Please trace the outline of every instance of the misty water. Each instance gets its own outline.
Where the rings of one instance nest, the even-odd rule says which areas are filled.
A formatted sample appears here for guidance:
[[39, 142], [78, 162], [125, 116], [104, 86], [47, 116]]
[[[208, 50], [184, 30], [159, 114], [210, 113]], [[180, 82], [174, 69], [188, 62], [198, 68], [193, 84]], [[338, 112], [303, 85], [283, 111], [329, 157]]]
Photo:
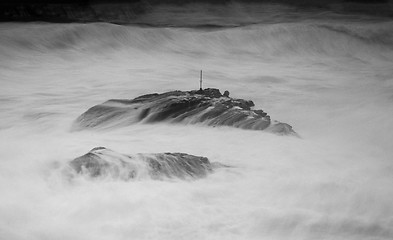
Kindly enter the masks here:
[[[121, 26], [108, 23], [71, 24], [37, 23], [0, 23], [0, 239], [358, 239], [393, 239], [393, 22], [357, 16], [313, 15], [299, 14], [293, 20], [275, 15], [275, 21], [262, 21], [237, 27], [211, 28], [196, 28]], [[233, 97], [255, 101], [255, 109], [262, 109], [274, 119], [289, 123], [301, 137], [281, 136], [270, 133], [225, 127], [163, 123], [151, 124], [137, 124], [120, 128], [99, 130], [71, 131], [72, 122], [88, 108], [112, 98], [131, 99], [147, 93], [199, 89], [199, 70], [204, 69], [204, 86], [228, 90]], [[69, 177], [64, 171], [68, 162], [98, 146], [103, 146], [124, 154], [170, 152], [182, 152], [207, 157], [212, 161], [234, 166], [217, 170], [212, 174], [197, 180], [155, 180], [147, 178], [125, 181], [110, 177], [94, 179], [84, 176]], [[188, 21], [200, 21], [200, 15]]]

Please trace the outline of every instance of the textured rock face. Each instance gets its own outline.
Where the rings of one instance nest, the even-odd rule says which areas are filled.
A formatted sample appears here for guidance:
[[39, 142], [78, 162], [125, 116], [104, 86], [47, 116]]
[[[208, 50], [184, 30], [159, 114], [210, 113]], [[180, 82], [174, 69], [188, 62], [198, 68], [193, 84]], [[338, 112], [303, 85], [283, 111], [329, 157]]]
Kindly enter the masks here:
[[116, 179], [128, 180], [135, 179], [163, 179], [167, 178], [194, 179], [205, 177], [207, 174], [212, 173], [214, 168], [225, 166], [218, 163], [212, 163], [205, 157], [196, 156], [183, 153], [165, 153], [143, 154], [127, 155], [118, 153], [103, 147], [96, 147], [86, 154], [73, 160], [69, 163], [70, 167], [78, 174], [82, 174], [91, 177], [110, 177]]
[[289, 134], [296, 135], [291, 126], [285, 123], [275, 121], [271, 121], [270, 117], [262, 110], [253, 110], [254, 102], [241, 99], [230, 98], [228, 94], [222, 95], [218, 89], [205, 89], [196, 91], [175, 91], [158, 94], [157, 93], [144, 95], [131, 100], [122, 100], [114, 99], [95, 106], [91, 108], [80, 116], [74, 123], [73, 130], [80, 130], [88, 128], [103, 128], [125, 126], [139, 122], [150, 123], [165, 121], [174, 123], [179, 122], [194, 124], [203, 124], [211, 126], [228, 126], [245, 129], [260, 130], [265, 130], [284, 135]]

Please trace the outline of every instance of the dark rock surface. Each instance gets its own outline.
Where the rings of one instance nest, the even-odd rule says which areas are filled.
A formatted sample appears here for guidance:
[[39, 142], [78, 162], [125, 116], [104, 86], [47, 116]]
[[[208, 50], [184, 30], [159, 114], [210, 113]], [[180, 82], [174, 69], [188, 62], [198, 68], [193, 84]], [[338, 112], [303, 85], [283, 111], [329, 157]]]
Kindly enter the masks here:
[[253, 110], [254, 104], [252, 101], [227, 97], [221, 94], [218, 89], [208, 89], [193, 91], [174, 91], [158, 94], [157, 93], [144, 95], [131, 100], [124, 100], [114, 99], [95, 106], [89, 109], [75, 120], [72, 130], [80, 130], [90, 128], [105, 128], [125, 126], [139, 122], [148, 123], [152, 123], [164, 121], [175, 123], [180, 122], [191, 124], [203, 124], [211, 126], [228, 126], [245, 129], [260, 130], [264, 130], [276, 133], [282, 135], [297, 135], [290, 125], [276, 121], [271, 121], [270, 116], [262, 110]]
[[146, 178], [159, 180], [160, 179], [176, 178], [183, 179], [195, 179], [205, 177], [207, 174], [212, 173], [215, 168], [222, 167], [228, 167], [219, 163], [212, 163], [205, 157], [196, 156], [183, 153], [165, 153], [143, 154], [127, 155], [118, 153], [103, 147], [98, 147], [93, 149], [86, 154], [71, 161], [69, 164], [75, 173], [80, 174], [84, 174], [90, 177], [108, 177], [125, 180]]

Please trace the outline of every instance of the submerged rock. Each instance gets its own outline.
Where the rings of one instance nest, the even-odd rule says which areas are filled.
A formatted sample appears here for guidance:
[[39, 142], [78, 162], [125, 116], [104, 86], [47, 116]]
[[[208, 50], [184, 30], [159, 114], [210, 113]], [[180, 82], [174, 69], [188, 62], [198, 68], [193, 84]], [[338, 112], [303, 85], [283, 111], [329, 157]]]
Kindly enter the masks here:
[[186, 179], [193, 179], [205, 177], [207, 174], [212, 173], [214, 168], [221, 167], [227, 167], [219, 163], [212, 163], [205, 157], [191, 155], [184, 153], [165, 153], [143, 154], [127, 155], [118, 153], [103, 147], [98, 147], [93, 149], [86, 154], [71, 161], [68, 165], [78, 174], [83, 174], [92, 177], [108, 177], [125, 180], [146, 178], [155, 179], [173, 178]]
[[228, 126], [245, 129], [260, 130], [265, 130], [284, 135], [290, 134], [297, 135], [290, 125], [276, 121], [271, 121], [270, 116], [262, 110], [253, 110], [254, 104], [252, 101], [241, 99], [231, 98], [227, 90], [223, 96], [218, 89], [209, 88], [204, 90], [192, 91], [173, 91], [160, 94], [155, 93], [151, 94], [143, 95], [131, 100], [112, 99], [89, 109], [75, 120], [72, 130], [79, 130], [88, 128], [115, 127], [130, 125], [138, 122], [151, 123], [163, 121], [196, 124], [200, 123], [212, 126]]

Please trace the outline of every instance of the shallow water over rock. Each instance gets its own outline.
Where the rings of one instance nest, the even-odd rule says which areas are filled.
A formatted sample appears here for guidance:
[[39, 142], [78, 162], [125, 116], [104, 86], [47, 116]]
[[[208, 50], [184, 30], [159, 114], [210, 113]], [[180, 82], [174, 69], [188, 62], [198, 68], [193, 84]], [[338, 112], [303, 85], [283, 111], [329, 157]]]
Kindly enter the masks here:
[[196, 179], [204, 177], [213, 172], [213, 168], [226, 166], [219, 163], [212, 163], [205, 157], [196, 156], [183, 153], [142, 153], [131, 155], [121, 154], [103, 147], [96, 147], [86, 154], [75, 159], [70, 162], [69, 166], [78, 174], [86, 175], [95, 178], [109, 177], [115, 179], [127, 180], [138, 179], [144, 179], [148, 178], [157, 180], [174, 178], [185, 179]]
[[210, 126], [227, 126], [244, 129], [259, 130], [265, 130], [283, 135], [297, 135], [290, 125], [276, 121], [271, 121], [270, 116], [262, 110], [253, 110], [254, 103], [249, 100], [231, 98], [228, 91], [223, 95], [218, 89], [210, 89], [194, 91], [174, 91], [158, 94], [157, 93], [144, 95], [131, 100], [113, 99], [93, 107], [88, 110], [76, 119], [73, 126], [73, 130], [80, 130], [90, 128], [102, 128], [126, 126], [140, 122], [147, 123], [152, 123], [165, 121], [175, 123], [204, 124]]

